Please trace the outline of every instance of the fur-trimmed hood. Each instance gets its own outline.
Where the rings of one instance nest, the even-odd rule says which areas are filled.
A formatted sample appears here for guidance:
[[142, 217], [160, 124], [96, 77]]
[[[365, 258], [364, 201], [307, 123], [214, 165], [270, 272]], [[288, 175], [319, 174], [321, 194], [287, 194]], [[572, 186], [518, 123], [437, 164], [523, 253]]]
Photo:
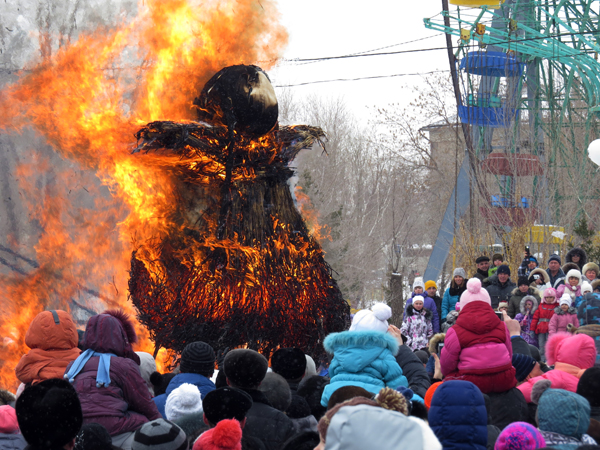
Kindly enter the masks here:
[[542, 277], [543, 283], [544, 284], [550, 283], [550, 279], [548, 274], [545, 270], [538, 267], [530, 272], [528, 281], [532, 284], [535, 282], [534, 275], [538, 275]]
[[538, 302], [536, 298], [532, 295], [526, 295], [521, 299], [520, 306], [520, 310], [521, 314], [525, 315], [525, 305], [527, 301], [532, 301], [533, 305], [531, 312], [531, 314], [534, 314], [538, 307]]
[[121, 310], [107, 310], [104, 313], [91, 317], [88, 322], [83, 340], [83, 349], [91, 349], [100, 353], [112, 353], [120, 357], [124, 357], [134, 360], [139, 366], [140, 360], [138, 355], [133, 352], [132, 344], [137, 342], [137, 337], [134, 325], [129, 316]]
[[430, 354], [437, 353], [436, 349], [437, 349], [438, 342], [439, 343], [443, 342], [445, 338], [445, 333], [438, 333], [431, 337], [431, 338], [429, 342], [429, 350]]
[[575, 247], [570, 250], [567, 254], [565, 259], [567, 263], [572, 262], [573, 262], [572, 259], [573, 255], [577, 255], [581, 258], [580, 259], [578, 263], [576, 263], [579, 267], [580, 270], [587, 262], [587, 255], [585, 251], [581, 248], [579, 247]]
[[374, 359], [380, 354], [383, 349], [387, 349], [395, 356], [398, 352], [399, 344], [395, 338], [389, 334], [375, 331], [345, 331], [337, 333], [332, 333], [326, 337], [323, 344], [325, 349], [328, 353], [335, 354], [336, 358], [340, 359], [344, 353], [348, 353], [347, 350], [351, 348], [358, 348], [366, 350], [370, 349], [374, 349], [377, 354]]
[[[432, 312], [427, 308], [423, 307], [421, 311], [419, 313], [420, 315], [424, 315], [425, 319], [431, 321], [433, 316]], [[416, 311], [413, 305], [414, 304], [409, 304], [406, 310], [406, 313], [407, 317], [410, 316], [415, 315], [415, 311]]]
[[566, 262], [561, 268], [565, 274], [574, 269], [579, 271], [580, 269], [580, 267], [576, 264], [572, 262]]

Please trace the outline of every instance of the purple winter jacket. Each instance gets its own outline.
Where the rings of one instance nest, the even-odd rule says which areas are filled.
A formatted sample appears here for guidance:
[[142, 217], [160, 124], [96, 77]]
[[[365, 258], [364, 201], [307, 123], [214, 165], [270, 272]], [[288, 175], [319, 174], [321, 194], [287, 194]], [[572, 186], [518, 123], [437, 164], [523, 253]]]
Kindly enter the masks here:
[[79, 396], [83, 414], [83, 424], [94, 422], [101, 424], [106, 428], [111, 436], [134, 431], [147, 422], [162, 417], [152, 399], [139, 370], [139, 357], [134, 353], [130, 343], [131, 334], [124, 331], [133, 329], [130, 323], [122, 325], [123, 320], [128, 320], [126, 316], [115, 317], [110, 314], [105, 313], [91, 317], [87, 326], [83, 344], [84, 349], [91, 349], [100, 353], [112, 353], [118, 356], [110, 358], [110, 376], [111, 382], [108, 387], [96, 387], [96, 379], [100, 357], [91, 357], [74, 380], [73, 385]]

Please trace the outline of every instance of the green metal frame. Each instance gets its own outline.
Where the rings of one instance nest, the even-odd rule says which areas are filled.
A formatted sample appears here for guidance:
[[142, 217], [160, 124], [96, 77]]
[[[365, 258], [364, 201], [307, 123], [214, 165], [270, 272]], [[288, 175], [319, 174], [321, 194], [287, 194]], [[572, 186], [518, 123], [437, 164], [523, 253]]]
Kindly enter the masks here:
[[[434, 19], [424, 18], [425, 27], [459, 37], [463, 28], [471, 31], [471, 40], [460, 40], [455, 56], [459, 57], [472, 49], [473, 43], [479, 40], [481, 48], [489, 46], [507, 51], [514, 51], [521, 61], [535, 67], [539, 93], [535, 98], [522, 97], [517, 99], [519, 109], [528, 111], [531, 131], [542, 130], [550, 147], [546, 155], [548, 167], [547, 175], [556, 177], [560, 161], [574, 160], [566, 168], [573, 190], [579, 198], [593, 197], [598, 195], [587, 195], [585, 179], [581, 176], [588, 162], [586, 157], [570, 158], [574, 152], [585, 155], [589, 143], [593, 136], [598, 136], [598, 120], [600, 109], [600, 64], [597, 57], [600, 52], [599, 10], [600, 0], [507, 0], [500, 9], [492, 10], [484, 6], [479, 9], [457, 7], [455, 11], [444, 11]], [[488, 25], [483, 35], [475, 36], [477, 22]], [[556, 186], [553, 193], [545, 193], [557, 201], [564, 197]], [[533, 151], [538, 155], [537, 136], [531, 136]], [[511, 31], [511, 18], [519, 16], [522, 20], [514, 22]], [[513, 138], [512, 147], [506, 151], [514, 152], [517, 142]], [[475, 143], [475, 152], [479, 154], [481, 141]], [[510, 186], [511, 180], [504, 180], [503, 190]], [[533, 184], [536, 190], [540, 181], [536, 178]], [[559, 209], [556, 207], [554, 220], [558, 219]], [[444, 24], [444, 18], [448, 18], [450, 26]]]

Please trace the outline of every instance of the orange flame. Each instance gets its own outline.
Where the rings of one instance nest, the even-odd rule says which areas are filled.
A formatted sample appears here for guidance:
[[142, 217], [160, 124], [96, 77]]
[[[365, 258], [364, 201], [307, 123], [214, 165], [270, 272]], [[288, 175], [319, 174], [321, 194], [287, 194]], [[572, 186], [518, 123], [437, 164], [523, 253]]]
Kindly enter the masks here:
[[[135, 312], [127, 297], [127, 280], [132, 246], [168, 233], [178, 226], [174, 220], [173, 191], [176, 187], [173, 173], [163, 166], [174, 166], [174, 161], [150, 161], [132, 156], [133, 134], [140, 125], [158, 119], [188, 120], [194, 117], [191, 102], [208, 79], [225, 65], [257, 63], [267, 70], [273, 65], [287, 42], [287, 34], [278, 21], [278, 13], [272, 1], [200, 2], [181, 0], [142, 0], [138, 6], [139, 15], [130, 23], [84, 35], [0, 92], [0, 114], [3, 118], [2, 130], [23, 133], [29, 126], [43, 136], [62, 157], [72, 162], [58, 168], [36, 151], [32, 152], [29, 163], [19, 167], [21, 190], [25, 193], [32, 216], [38, 220], [43, 231], [35, 247], [38, 267], [27, 274], [0, 277], [4, 309], [0, 316], [0, 334], [5, 338], [0, 347], [0, 387], [17, 387], [13, 368], [25, 352], [24, 335], [33, 317], [48, 306], [68, 309], [73, 301], [97, 308], [120, 306], [130, 313]], [[39, 192], [34, 181], [37, 174], [55, 173], [56, 179]], [[145, 328], [137, 327], [141, 338], [140, 350], [154, 351]]]
[[319, 212], [314, 207], [308, 195], [303, 192], [302, 187], [296, 185], [294, 194], [295, 194], [298, 204], [299, 209], [304, 218], [311, 233], [318, 241], [328, 240], [331, 241], [331, 230], [329, 226], [325, 224], [320, 226], [319, 221]]

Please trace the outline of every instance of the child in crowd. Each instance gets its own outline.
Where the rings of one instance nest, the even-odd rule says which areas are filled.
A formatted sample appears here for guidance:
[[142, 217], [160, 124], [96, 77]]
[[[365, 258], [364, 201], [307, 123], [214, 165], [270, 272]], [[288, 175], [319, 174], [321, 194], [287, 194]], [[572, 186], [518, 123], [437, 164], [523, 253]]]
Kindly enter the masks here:
[[556, 290], [558, 298], [561, 298], [564, 293], [568, 293], [571, 298], [572, 304], [576, 298], [582, 296], [581, 289], [581, 284], [582, 276], [580, 271], [573, 269], [568, 271], [566, 278], [566, 283], [559, 286]]
[[446, 318], [449, 313], [455, 310], [456, 303], [459, 302], [460, 296], [466, 289], [466, 271], [460, 267], [454, 270], [453, 274], [453, 278], [451, 282], [450, 287], [446, 289], [442, 300], [441, 317]]
[[467, 282], [467, 290], [461, 295], [460, 304], [460, 313], [455, 325], [449, 329], [444, 338], [444, 346], [440, 354], [441, 371], [446, 378], [444, 382], [453, 379], [471, 381], [484, 393], [499, 392], [504, 392], [516, 386], [515, 370], [512, 364], [512, 347], [510, 334], [505, 323], [498, 318], [491, 306], [490, 296], [486, 290], [482, 288], [480, 279], [472, 278]]
[[425, 291], [427, 295], [433, 300], [436, 306], [436, 310], [437, 310], [440, 322], [443, 322], [445, 316], [440, 316], [439, 313], [441, 312], [442, 304], [442, 299], [437, 293], [437, 286], [436, 282], [432, 280], [425, 281]]
[[413, 284], [413, 292], [411, 296], [406, 303], [406, 308], [404, 311], [403, 318], [406, 318], [406, 314], [408, 306], [412, 304], [414, 296], [421, 296], [424, 300], [424, 307], [429, 310], [432, 314], [432, 318], [431, 320], [433, 328], [434, 333], [438, 333], [440, 328], [440, 321], [437, 309], [436, 304], [433, 298], [429, 297], [425, 290], [425, 285], [422, 278], [416, 278]]
[[504, 301], [503, 301], [499, 303], [497, 310], [499, 312], [507, 312], [508, 314], [508, 302]]
[[537, 337], [542, 361], [546, 362], [545, 350], [549, 329], [549, 323], [554, 313], [554, 309], [558, 306], [556, 290], [553, 288], [547, 288], [543, 294], [543, 300], [535, 312], [531, 324], [530, 329], [536, 333]]
[[407, 306], [406, 316], [403, 321], [401, 329], [401, 333], [408, 337], [407, 344], [413, 351], [428, 347], [427, 346], [429, 338], [433, 336], [433, 330], [431, 321], [432, 317], [432, 313], [428, 309], [424, 307], [424, 298], [418, 295], [413, 298], [412, 304]]
[[393, 315], [390, 307], [383, 303], [376, 303], [369, 309], [364, 309], [355, 314], [349, 330], [337, 333], [331, 333], [325, 339], [323, 344], [326, 351], [334, 356], [329, 368], [330, 383], [325, 387], [321, 399], [321, 406], [327, 407], [330, 395], [342, 386], [357, 386], [375, 394], [384, 387], [388, 386], [395, 389], [400, 386], [408, 387], [408, 382], [395, 357], [399, 350], [398, 339], [388, 332], [389, 326], [387, 320]]
[[497, 253], [492, 256], [492, 266], [489, 270], [488, 272], [490, 277], [496, 274], [496, 272], [499, 266], [503, 264], [504, 259], [502, 254]]
[[571, 297], [565, 293], [560, 299], [559, 306], [554, 309], [555, 314], [552, 317], [549, 324], [549, 337], [558, 332], [566, 332], [569, 324], [576, 328], [580, 325], [577, 316], [577, 309], [571, 306]]
[[538, 347], [538, 340], [535, 332], [531, 329], [531, 325], [533, 318], [533, 316], [538, 307], [538, 301], [534, 296], [528, 295], [521, 300], [520, 307], [520, 312], [515, 316], [515, 320], [517, 320], [521, 327], [521, 337], [529, 344]]

